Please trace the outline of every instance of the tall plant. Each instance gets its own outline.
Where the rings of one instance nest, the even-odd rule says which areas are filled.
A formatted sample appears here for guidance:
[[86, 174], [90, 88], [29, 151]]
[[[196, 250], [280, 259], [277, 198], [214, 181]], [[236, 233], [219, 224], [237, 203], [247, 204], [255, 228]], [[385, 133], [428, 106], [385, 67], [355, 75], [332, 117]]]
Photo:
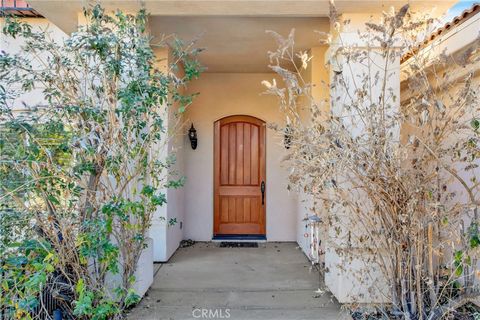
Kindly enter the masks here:
[[[478, 213], [480, 185], [478, 181], [479, 127], [478, 83], [473, 82], [476, 45], [463, 52], [453, 55], [435, 54], [417, 47], [434, 29], [437, 21], [424, 16], [420, 18], [409, 11], [408, 6], [383, 14], [380, 22], [368, 22], [358, 34], [357, 45], [342, 37], [342, 31], [349, 26], [349, 21], [341, 21], [333, 5], [331, 12], [332, 33], [322, 35], [323, 43], [330, 45], [331, 93], [329, 101], [318, 101], [312, 95], [312, 85], [302, 77], [312, 57], [306, 52], [295, 52], [293, 31], [287, 38], [272, 32], [279, 45], [276, 51], [270, 52], [271, 68], [283, 79], [284, 87], [265, 81], [268, 93], [277, 96], [288, 127], [276, 126], [282, 136], [288, 134], [290, 149], [285, 161], [291, 169], [290, 183], [313, 198], [316, 212], [330, 228], [328, 244], [341, 257], [338, 269], [345, 270], [344, 261], [352, 259], [362, 262], [361, 270], [350, 270], [359, 285], [368, 286], [361, 292], [370, 292], [374, 299], [385, 300], [390, 308], [380, 308], [389, 318], [420, 319], [439, 319], [446, 313], [478, 295], [474, 279], [479, 248]], [[402, 65], [402, 95], [397, 94], [400, 83], [399, 62], [407, 53], [410, 59]], [[386, 284], [363, 280], [366, 274], [376, 278], [375, 272], [380, 272]], [[302, 113], [303, 109], [309, 110], [307, 118]]]
[[[114, 319], [140, 298], [133, 289], [138, 259], [146, 244], [146, 236], [156, 210], [166, 202], [165, 188], [181, 186], [181, 180], [172, 180], [166, 173], [173, 159], [162, 157], [163, 148], [173, 130], [170, 123], [167, 131], [164, 124], [170, 113], [182, 113], [193, 97], [181, 94], [182, 88], [199, 75], [200, 67], [196, 59], [198, 50], [177, 40], [169, 42], [167, 38], [155, 45], [146, 31], [147, 13], [143, 9], [134, 15], [122, 13], [106, 14], [101, 7], [96, 6], [83, 12], [87, 22], [63, 42], [55, 41], [47, 30], [38, 30], [17, 19], [8, 19], [3, 29], [4, 35], [24, 40], [22, 51], [16, 54], [2, 52], [0, 56], [1, 156], [0, 160], [2, 216], [4, 223], [15, 221], [7, 218], [6, 212], [14, 212], [24, 224], [17, 224], [16, 241], [2, 248], [1, 265], [0, 303], [11, 317], [25, 319], [42, 313], [45, 292], [53, 295], [65, 313], [77, 318]], [[173, 46], [174, 61], [166, 71], [157, 70], [152, 45]], [[37, 105], [18, 105], [19, 97], [26, 92], [32, 92], [43, 101]], [[112, 288], [109, 279], [119, 273], [121, 281]], [[185, 75], [177, 76], [174, 71], [183, 65]]]

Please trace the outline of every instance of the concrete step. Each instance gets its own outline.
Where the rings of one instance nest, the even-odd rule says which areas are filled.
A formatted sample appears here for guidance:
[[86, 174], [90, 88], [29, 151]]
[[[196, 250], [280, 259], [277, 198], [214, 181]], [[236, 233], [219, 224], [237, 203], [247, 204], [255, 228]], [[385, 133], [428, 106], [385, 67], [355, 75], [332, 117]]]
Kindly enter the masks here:
[[296, 309], [300, 310], [306, 308], [325, 308], [331, 306], [338, 309], [338, 304], [329, 293], [320, 294], [312, 290], [248, 290], [244, 291], [232, 290], [193, 290], [189, 291], [183, 290], [165, 290], [151, 289], [144, 301], [151, 306], [158, 304], [159, 305], [173, 307], [195, 306], [210, 307], [228, 307], [246, 309], [270, 308], [283, 309]]
[[[331, 320], [340, 319], [350, 319], [347, 312], [339, 313], [338, 304], [329, 293], [318, 294], [313, 290], [243, 290], [217, 289], [203, 290], [171, 290], [151, 289], [140, 305], [136, 308], [135, 317], [130, 319], [189, 319], [202, 318], [212, 319], [241, 319], [327, 319]], [[227, 309], [229, 317], [227, 318]]]
[[155, 309], [148, 310], [144, 313], [136, 312], [135, 316], [128, 316], [128, 320], [184, 320], [207, 319], [251, 320], [340, 320], [352, 320], [351, 316], [345, 311], [341, 311], [333, 308], [293, 310], [279, 309], [236, 309], [232, 308], [226, 309], [210, 309], [162, 306]]

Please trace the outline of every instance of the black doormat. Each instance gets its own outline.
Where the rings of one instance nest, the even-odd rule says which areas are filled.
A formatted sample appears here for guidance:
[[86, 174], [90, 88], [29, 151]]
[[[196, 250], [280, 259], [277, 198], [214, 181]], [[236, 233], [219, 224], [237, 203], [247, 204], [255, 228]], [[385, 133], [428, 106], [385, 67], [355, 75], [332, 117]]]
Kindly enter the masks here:
[[224, 235], [220, 234], [218, 235], [214, 235], [212, 240], [216, 240], [223, 241], [227, 240], [232, 241], [239, 240], [246, 241], [251, 240], [249, 241], [266, 240], [266, 236], [264, 235], [252, 235], [236, 234], [232, 234]]
[[221, 242], [220, 245], [221, 248], [258, 248], [258, 243], [256, 242]]

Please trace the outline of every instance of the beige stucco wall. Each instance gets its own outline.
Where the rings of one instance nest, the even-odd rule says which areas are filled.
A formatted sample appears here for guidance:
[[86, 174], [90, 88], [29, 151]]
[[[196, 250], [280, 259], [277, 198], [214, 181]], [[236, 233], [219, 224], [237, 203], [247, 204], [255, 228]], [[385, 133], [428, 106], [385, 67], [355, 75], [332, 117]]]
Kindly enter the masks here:
[[[326, 235], [325, 254], [325, 284], [340, 303], [384, 303], [389, 301], [387, 286], [379, 267], [368, 253], [368, 246], [357, 240], [367, 232], [360, 221], [354, 221], [359, 217], [346, 208], [338, 206], [329, 210], [332, 218]], [[358, 115], [345, 108], [344, 104], [350, 102], [348, 97], [356, 95], [356, 83], [367, 73], [373, 74], [378, 70], [381, 76], [385, 62], [382, 56], [377, 54], [380, 49], [377, 43], [367, 43], [371, 51], [369, 58], [372, 63], [371, 70], [366, 64], [352, 61], [348, 62], [336, 48], [345, 48], [349, 50], [363, 50], [366, 46], [365, 40], [358, 34], [365, 29], [365, 22], [372, 21], [379, 21], [379, 15], [344, 14], [341, 19], [351, 21], [335, 35], [330, 51], [334, 72], [342, 72], [346, 85], [336, 87], [331, 89], [331, 110], [333, 116], [342, 117], [343, 121], [352, 137], [357, 137], [365, 130], [364, 126]], [[388, 75], [386, 81], [386, 88], [390, 89], [398, 98], [400, 94], [400, 58], [388, 63]], [[377, 100], [384, 90], [380, 81], [376, 84], [372, 83], [369, 89], [371, 95], [370, 99]], [[356, 192], [352, 188], [350, 198], [363, 203], [365, 195], [361, 192]], [[393, 139], [398, 139], [400, 131], [398, 127], [391, 128]], [[399, 109], [399, 100], [390, 104], [392, 112]], [[342, 187], [348, 189], [353, 187], [347, 182], [342, 182]], [[334, 180], [341, 181], [345, 178], [341, 175]], [[335, 74], [331, 69], [331, 80]], [[346, 235], [352, 235], [351, 241], [345, 241], [351, 237]]]
[[[439, 55], [445, 55], [452, 61], [446, 67], [438, 64], [432, 64], [432, 67], [427, 69], [429, 73], [429, 82], [432, 89], [439, 90], [437, 99], [441, 99], [447, 108], [454, 103], [462, 89], [468, 76], [472, 75], [471, 85], [474, 89], [480, 87], [480, 54], [478, 51], [480, 47], [480, 41], [478, 37], [478, 30], [480, 30], [480, 13], [476, 15], [457, 26], [448, 30], [419, 51], [417, 55], [425, 55], [431, 61], [435, 61]], [[408, 87], [409, 81], [407, 73], [410, 69], [411, 59], [406, 61], [402, 64], [401, 103], [406, 104], [413, 95], [419, 93], [410, 91]], [[460, 183], [453, 178], [449, 185], [449, 189], [457, 194], [456, 201], [466, 201], [466, 194]], [[402, 127], [401, 135], [402, 143], [407, 143], [411, 134], [418, 134], [418, 130], [413, 127], [409, 123], [405, 123]], [[480, 174], [480, 170], [465, 171], [462, 167], [454, 165], [457, 171], [457, 174], [468, 182], [474, 175], [478, 178]], [[467, 114], [462, 118], [458, 118], [458, 109], [455, 116], [460, 123], [463, 121], [469, 127], [472, 114]], [[474, 52], [466, 65], [462, 67], [461, 62], [465, 53], [470, 51]], [[456, 143], [458, 139], [462, 138], [459, 134], [445, 139], [445, 143], [451, 144]], [[442, 78], [441, 82], [436, 77], [442, 77], [443, 74], [448, 74], [448, 78]]]
[[[320, 105], [322, 101], [329, 99], [329, 71], [325, 59], [328, 48], [328, 46], [313, 47], [309, 52], [312, 58], [306, 70], [301, 70], [301, 75], [304, 81], [311, 84], [311, 95], [315, 102]], [[297, 219], [296, 223], [297, 229], [297, 242], [301, 248], [308, 257], [312, 257], [310, 238], [312, 232], [309, 223], [304, 219], [315, 214], [311, 209], [313, 206], [313, 201], [311, 197], [303, 193], [298, 194], [297, 211]], [[307, 97], [301, 97], [299, 103], [302, 109], [300, 113], [303, 121], [306, 123], [310, 123], [310, 111], [307, 109], [311, 102]], [[326, 238], [325, 228], [320, 228], [319, 233], [319, 238], [322, 248], [325, 243]], [[324, 116], [328, 116], [329, 110], [329, 104], [324, 102], [322, 111]], [[324, 262], [324, 255], [319, 255], [319, 263]]]
[[[213, 125], [216, 120], [226, 116], [242, 114], [254, 116], [267, 122], [281, 122], [283, 118], [279, 112], [277, 102], [274, 97], [261, 94], [264, 90], [261, 84], [261, 80], [269, 80], [273, 79], [273, 74], [263, 73], [258, 74], [244, 73], [206, 73], [189, 87], [190, 92], [199, 92], [200, 94], [186, 113], [187, 121], [193, 122], [198, 134], [198, 146], [196, 150], [192, 150], [186, 136], [184, 140], [186, 186], [185, 187], [185, 206], [184, 237], [202, 241], [212, 240], [213, 226]], [[281, 160], [286, 153], [281, 140], [272, 129], [267, 129], [266, 144], [266, 206], [267, 241], [295, 241], [297, 217], [296, 212], [296, 198], [294, 194], [287, 191], [287, 171], [282, 167]]]
[[[20, 20], [27, 23], [33, 27], [33, 30], [47, 30], [54, 41], [61, 42], [68, 36], [56, 26], [46, 19], [42, 18], [24, 18]], [[45, 100], [43, 99], [42, 88], [38, 87], [37, 88], [28, 93], [24, 93], [15, 100], [13, 106], [14, 110], [23, 110], [24, 108], [23, 103], [30, 106], [45, 104]], [[21, 52], [24, 42], [24, 38], [20, 37], [13, 38], [0, 33], [0, 50], [4, 51], [10, 54], [13, 54]], [[0, 31], [4, 27], [6, 19], [0, 18]], [[35, 63], [36, 59], [31, 61], [33, 67], [36, 67]], [[9, 88], [14, 90], [19, 88]], [[38, 64], [39, 68], [43, 66]]]
[[[456, 108], [450, 108], [458, 97], [468, 76], [472, 74], [471, 83], [472, 87], [478, 89], [480, 85], [480, 42], [478, 36], [478, 30], [480, 30], [480, 14], [477, 14], [459, 25], [448, 30], [419, 51], [419, 56], [424, 54], [433, 62], [441, 53], [451, 58], [451, 62], [445, 67], [438, 64], [432, 64], [432, 69], [426, 69], [430, 72], [429, 82], [433, 90], [438, 90], [437, 96], [447, 107], [446, 113], [455, 114], [454, 118], [460, 123], [470, 126], [470, 120], [472, 116], [478, 117], [478, 109], [480, 103], [477, 99], [477, 111], [473, 113], [468, 113], [460, 117], [461, 112]], [[469, 199], [463, 186], [458, 180], [451, 178], [447, 183], [447, 191], [455, 194], [455, 198], [446, 204], [452, 206], [456, 203], [468, 203]], [[480, 168], [465, 171], [463, 163], [445, 162], [455, 169], [457, 174], [470, 186], [474, 185], [471, 179], [475, 178], [477, 182], [480, 175]], [[402, 66], [403, 75], [401, 85], [402, 90], [401, 100], [402, 104], [406, 104], [413, 93], [407, 88], [409, 80], [405, 73], [410, 69], [411, 60], [407, 60]], [[449, 246], [443, 245], [444, 258], [438, 259], [434, 254], [434, 263], [452, 261], [454, 252], [462, 245], [458, 241], [456, 245]], [[410, 136], [414, 134], [421, 135], [422, 133], [410, 124], [405, 123], [401, 130], [402, 143], [407, 143]], [[459, 133], [450, 135], [442, 141], [446, 145], [452, 145], [468, 138]], [[467, 230], [474, 218], [473, 207], [464, 211], [462, 218], [463, 224]], [[460, 62], [464, 60], [463, 55], [470, 49], [473, 53], [471, 58], [465, 66], [461, 66]], [[459, 240], [448, 231], [449, 228], [444, 228], [442, 235], [444, 239]], [[452, 177], [447, 173], [440, 171], [444, 178]], [[480, 261], [477, 260], [476, 268], [480, 270]], [[448, 74], [448, 81], [443, 78], [442, 74]], [[480, 161], [477, 157], [475, 163], [480, 166]], [[474, 192], [477, 202], [479, 198], [478, 193]], [[478, 286], [478, 276], [475, 280]], [[443, 80], [438, 82], [437, 77]], [[448, 223], [455, 223], [454, 220]]]
[[[149, 231], [149, 236], [154, 239], [153, 249], [154, 261], [167, 261], [173, 254], [179, 246], [180, 242], [184, 238], [183, 231], [185, 200], [184, 196], [185, 188], [171, 188], [162, 190], [166, 194], [167, 204], [158, 208], [154, 215], [151, 227]], [[158, 145], [156, 149], [151, 151], [151, 156], [156, 158], [164, 163], [174, 161], [169, 169], [164, 172], [164, 180], [175, 180], [184, 176], [184, 138], [183, 134], [184, 130], [184, 115], [178, 112], [178, 105], [174, 104], [165, 108], [164, 125], [166, 132], [166, 140], [164, 144]], [[156, 67], [161, 71], [166, 73], [172, 60], [171, 52], [165, 48], [155, 48], [154, 52], [157, 59]], [[172, 224], [168, 223], [172, 220], [177, 221]], [[179, 93], [183, 93], [182, 88]]]

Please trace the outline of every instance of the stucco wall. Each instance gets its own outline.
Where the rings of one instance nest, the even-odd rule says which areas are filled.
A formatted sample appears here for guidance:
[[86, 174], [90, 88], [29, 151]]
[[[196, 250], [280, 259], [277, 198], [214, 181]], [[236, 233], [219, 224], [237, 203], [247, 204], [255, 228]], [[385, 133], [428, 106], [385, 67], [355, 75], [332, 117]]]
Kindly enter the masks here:
[[[23, 18], [22, 21], [30, 24], [33, 28], [33, 30], [46, 30], [50, 33], [50, 37], [55, 41], [60, 42], [67, 38], [67, 35], [56, 26], [46, 19], [42, 18]], [[28, 93], [24, 93], [15, 100], [13, 106], [14, 110], [23, 110], [24, 108], [23, 103], [30, 106], [45, 104], [44, 96], [41, 87], [37, 87], [37, 88]], [[13, 38], [0, 33], [0, 50], [13, 54], [21, 52], [23, 46], [25, 42], [23, 37], [19, 37]], [[0, 29], [3, 29], [6, 20], [0, 17]], [[35, 60], [31, 61], [33, 67], [43, 67], [39, 64], [35, 65]], [[10, 88], [14, 90], [18, 88]]]
[[[186, 137], [184, 138], [185, 156], [185, 174], [187, 178], [185, 189], [185, 208], [184, 237], [201, 241], [211, 241], [213, 232], [213, 125], [215, 121], [225, 116], [243, 114], [257, 117], [267, 122], [281, 122], [282, 118], [275, 97], [260, 94], [264, 91], [261, 80], [271, 80], [274, 75], [267, 73], [252, 74], [248, 73], [206, 73], [189, 87], [190, 92], [199, 92], [200, 94], [186, 112], [186, 119], [188, 124], [193, 122], [198, 134], [198, 146], [196, 150], [192, 150]], [[267, 241], [296, 241], [296, 195], [287, 191], [287, 171], [282, 167], [281, 160], [286, 153], [281, 140], [271, 129], [267, 129], [266, 146], [266, 206]]]
[[[354, 221], [359, 216], [352, 213], [348, 207], [335, 206], [330, 208], [330, 217], [335, 217], [329, 222], [327, 240], [325, 246], [325, 284], [340, 303], [385, 303], [390, 300], [385, 291], [387, 287], [384, 276], [380, 271], [379, 266], [369, 259], [367, 244], [358, 240], [367, 232], [359, 221]], [[352, 61], [347, 64], [341, 52], [336, 49], [346, 47], [350, 50], [363, 50], [365, 46], [365, 40], [359, 36], [358, 31], [362, 32], [365, 27], [365, 22], [369, 20], [365, 15], [352, 14], [341, 16], [345, 20], [350, 20], [351, 23], [337, 34], [329, 50], [332, 60], [331, 80], [334, 75], [334, 70], [341, 71], [345, 82], [345, 86], [336, 86], [331, 88], [331, 111], [333, 117], [343, 117], [344, 122], [352, 137], [358, 137], [366, 129], [359, 117], [344, 107], [344, 96], [355, 96], [356, 87], [354, 83], [365, 74], [373, 74], [385, 64], [384, 58], [378, 54], [380, 47], [374, 43], [369, 44], [370, 52], [368, 58], [372, 63], [371, 70], [367, 65]], [[386, 88], [399, 98], [400, 92], [400, 59], [389, 60]], [[354, 201], [365, 202], [367, 196], [361, 191], [356, 191], [348, 180], [340, 174], [335, 180], [341, 181], [341, 187], [351, 191], [349, 197]], [[378, 83], [372, 83], [370, 88], [371, 100], [377, 100], [383, 92], [383, 87]], [[390, 128], [393, 139], [399, 139], [399, 127]], [[390, 103], [391, 110], [395, 111], [399, 106], [399, 100]], [[377, 22], [379, 17], [373, 17]], [[348, 235], [353, 234], [353, 239]]]
[[[162, 190], [166, 193], [167, 204], [157, 209], [152, 220], [152, 225], [149, 231], [149, 236], [154, 239], [153, 249], [154, 261], [166, 261], [171, 257], [178, 247], [180, 242], [183, 238], [183, 228], [185, 201], [184, 196], [185, 189], [181, 188], [175, 189], [171, 188]], [[184, 136], [181, 134], [185, 131], [182, 125], [185, 116], [178, 114], [178, 106], [175, 104], [165, 109], [164, 125], [168, 139], [165, 144], [159, 145], [156, 149], [151, 151], [151, 156], [156, 158], [164, 162], [175, 160], [171, 167], [164, 172], [164, 180], [174, 180], [184, 176]], [[169, 61], [171, 61], [171, 56], [168, 50], [164, 48], [162, 49], [153, 49], [157, 59], [156, 67], [163, 72], [167, 72], [169, 67]], [[176, 222], [172, 224], [169, 223], [172, 219]]]
[[[301, 71], [304, 81], [312, 84], [311, 95], [318, 105], [322, 101], [329, 99], [329, 73], [326, 64], [325, 57], [328, 47], [326, 46], [319, 46], [311, 49], [309, 53], [312, 57], [307, 69]], [[311, 248], [310, 239], [311, 229], [308, 221], [305, 221], [304, 219], [315, 214], [312, 209], [313, 205], [313, 199], [309, 196], [301, 192], [298, 196], [297, 207], [297, 242], [305, 254], [311, 258]], [[302, 108], [301, 113], [302, 121], [309, 124], [310, 118], [310, 111], [306, 108]], [[326, 241], [324, 229], [323, 227], [319, 234], [319, 238], [323, 247]], [[302, 106], [309, 106], [311, 101], [305, 97], [301, 97], [299, 103]], [[326, 117], [330, 111], [328, 104], [324, 104], [324, 116]], [[325, 256], [320, 256], [320, 262], [323, 262]]]
[[[173, 166], [169, 169], [168, 180], [176, 180], [184, 177], [185, 166], [184, 155], [184, 138], [183, 134], [186, 130], [184, 122], [185, 118], [184, 114], [178, 112], [179, 106], [175, 104], [169, 108], [168, 127], [168, 133], [170, 137], [168, 144], [168, 154], [175, 156]], [[183, 226], [185, 207], [185, 187], [171, 188], [167, 190], [167, 219], [175, 219], [175, 223], [166, 226], [166, 257], [168, 258], [175, 252], [184, 236]], [[180, 94], [185, 94], [184, 88], [179, 88]], [[168, 61], [172, 61], [171, 54]]]
[[[456, 121], [470, 126], [471, 113], [462, 114], [457, 108], [453, 107], [456, 99], [463, 88], [467, 78], [472, 73], [471, 84], [474, 89], [480, 87], [480, 63], [478, 49], [480, 45], [478, 38], [478, 30], [480, 30], [480, 14], [477, 14], [459, 25], [446, 31], [436, 38], [428, 45], [422, 48], [418, 54], [426, 54], [433, 63], [440, 54], [448, 56], [454, 61], [444, 66], [437, 64], [433, 64], [434, 72], [430, 69], [429, 81], [432, 87], [438, 90], [441, 85], [443, 91], [438, 93], [438, 98], [442, 100], [446, 107], [446, 114], [453, 114]], [[451, 207], [456, 203], [465, 204], [469, 202], [468, 195], [463, 186], [458, 180], [452, 178], [447, 183], [447, 192], [455, 194], [454, 198], [446, 202]], [[458, 176], [470, 186], [474, 184], [471, 179], [477, 181], [480, 174], [479, 167], [466, 171], [463, 162], [448, 162], [446, 156], [444, 163], [454, 168]], [[408, 89], [409, 80], [406, 74], [410, 67], [411, 60], [407, 60], [402, 66], [403, 75], [401, 85], [401, 103], [405, 104], [413, 95], [419, 93]], [[408, 123], [404, 123], [401, 133], [402, 143], [407, 143], [411, 134], [422, 135], [420, 131]], [[453, 145], [459, 141], [467, 141], [468, 137], [459, 132], [447, 136], [442, 143], [446, 145]], [[474, 206], [464, 211], [461, 220], [467, 230], [474, 217]], [[443, 251], [444, 257], [443, 261], [448, 261], [453, 258], [454, 252], [462, 246], [458, 244], [451, 247], [445, 245]], [[444, 239], [455, 239], [447, 227], [443, 229], [441, 234]], [[460, 65], [464, 58], [465, 53], [470, 51], [474, 53], [465, 66]], [[452, 176], [444, 171], [440, 171], [441, 178], [446, 179]], [[448, 73], [448, 77], [439, 82], [436, 78]], [[440, 261], [434, 255], [434, 265]], [[480, 159], [476, 158], [475, 164], [480, 165]], [[480, 270], [480, 263], [478, 259], [476, 268]], [[448, 223], [456, 223], [455, 218]], [[477, 99], [477, 107], [480, 107], [480, 103]], [[478, 192], [475, 197], [478, 199]], [[479, 115], [477, 111], [474, 115]]]
[[[166, 236], [165, 261], [175, 252], [184, 236], [183, 231], [183, 226], [185, 206], [185, 188], [182, 187], [177, 189], [171, 188], [167, 190], [167, 213]], [[173, 132], [168, 146], [169, 154], [173, 154], [175, 158], [175, 162], [169, 171], [169, 180], [178, 179], [183, 176], [184, 168], [184, 159], [183, 136], [180, 136]], [[169, 120], [171, 127], [175, 130], [183, 129], [183, 127], [175, 127], [173, 121], [177, 120], [181, 121], [183, 117], [179, 117], [178, 119], [172, 115]], [[176, 222], [171, 225], [167, 221], [174, 218]]]

